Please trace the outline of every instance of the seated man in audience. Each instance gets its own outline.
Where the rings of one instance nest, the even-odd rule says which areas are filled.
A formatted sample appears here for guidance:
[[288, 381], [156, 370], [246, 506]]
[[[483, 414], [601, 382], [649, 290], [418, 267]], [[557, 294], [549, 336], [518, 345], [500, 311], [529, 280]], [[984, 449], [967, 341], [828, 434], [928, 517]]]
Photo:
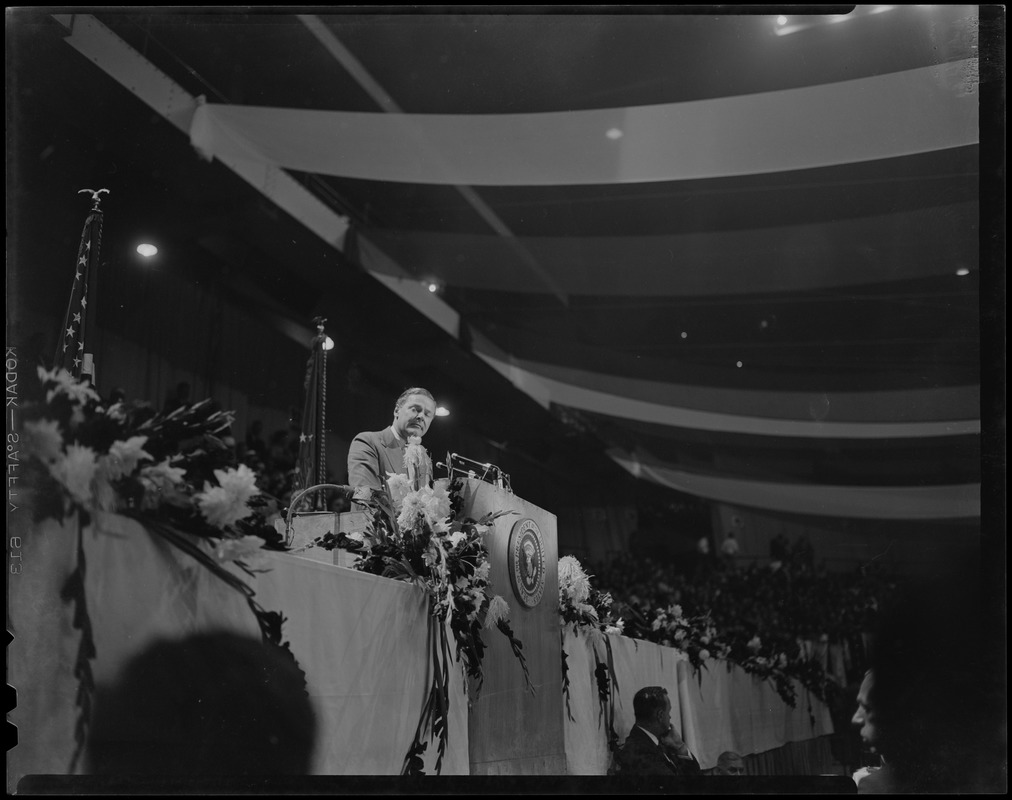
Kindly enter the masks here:
[[623, 775], [664, 775], [691, 776], [700, 774], [700, 766], [671, 723], [671, 703], [667, 692], [662, 686], [643, 687], [634, 695], [633, 705], [636, 721], [623, 746], [616, 754], [616, 773]]
[[732, 751], [726, 751], [719, 756], [715, 774], [719, 776], [741, 776], [745, 774], [745, 766], [742, 757], [738, 754]]
[[389, 473], [404, 473], [404, 452], [410, 437], [422, 438], [427, 431], [435, 414], [436, 406], [433, 396], [427, 389], [413, 386], [402, 393], [395, 403], [392, 424], [382, 431], [359, 433], [351, 443], [347, 459], [349, 484], [354, 491], [354, 497], [358, 499], [366, 497], [371, 490], [376, 491], [384, 488]]

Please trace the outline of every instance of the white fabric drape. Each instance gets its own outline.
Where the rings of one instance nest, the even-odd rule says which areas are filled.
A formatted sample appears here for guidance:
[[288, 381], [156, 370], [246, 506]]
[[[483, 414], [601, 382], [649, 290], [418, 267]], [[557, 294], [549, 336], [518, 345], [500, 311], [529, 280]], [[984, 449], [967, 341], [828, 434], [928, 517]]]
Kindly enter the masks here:
[[267, 163], [304, 172], [381, 181], [478, 186], [607, 184], [687, 180], [785, 171], [881, 159], [968, 145], [978, 141], [978, 99], [965, 85], [971, 59], [825, 85], [699, 101], [623, 108], [494, 115], [368, 113], [204, 104], [197, 107], [190, 128], [191, 143], [202, 154], [229, 160]]
[[613, 450], [608, 453], [616, 462], [635, 476], [700, 497], [757, 508], [831, 517], [875, 519], [964, 519], [979, 518], [981, 513], [981, 484], [918, 486], [851, 486], [781, 483], [697, 474], [639, 461], [628, 454]]
[[[746, 755], [768, 751], [792, 742], [799, 742], [834, 733], [829, 708], [795, 683], [798, 699], [795, 709], [785, 703], [770, 682], [756, 679], [740, 668], [709, 658], [705, 669], [696, 674], [688, 661], [672, 648], [617, 635], [609, 635], [616, 677], [614, 689], [614, 725], [620, 744], [627, 737], [635, 721], [632, 702], [635, 691], [646, 686], [661, 686], [667, 689], [672, 705], [671, 718], [703, 770], [715, 768], [719, 755], [728, 749]], [[594, 671], [594, 650], [601, 662], [607, 658], [603, 639], [565, 631], [563, 648], [567, 656], [570, 714], [565, 723], [567, 761], [571, 774], [605, 774], [612, 760], [607, 743], [607, 729], [601, 714]]]
[[[267, 572], [249, 581], [262, 608], [285, 614], [283, 635], [307, 677], [308, 691], [319, 720], [313, 774], [398, 775], [411, 742], [430, 681], [427, 598], [413, 586], [289, 555], [267, 554]], [[226, 629], [260, 637], [256, 621], [242, 597], [197, 563], [127, 518], [102, 514], [85, 532], [87, 606], [93, 625], [97, 656], [92, 665], [96, 683], [112, 681], [123, 664], [159, 637], [181, 637], [197, 630]], [[25, 580], [12, 585], [10, 615], [15, 637], [9, 656], [9, 680], [18, 690], [18, 707], [11, 717], [21, 732], [21, 741], [10, 757], [9, 781], [26, 774], [66, 774], [73, 749], [75, 679], [72, 673], [79, 633], [70, 627], [72, 610], [58, 601], [60, 588], [74, 567], [75, 527], [48, 521], [24, 535]], [[441, 774], [468, 775], [467, 706], [460, 670], [453, 669], [450, 682], [450, 737]], [[426, 750], [426, 774], [434, 774], [434, 744]]]

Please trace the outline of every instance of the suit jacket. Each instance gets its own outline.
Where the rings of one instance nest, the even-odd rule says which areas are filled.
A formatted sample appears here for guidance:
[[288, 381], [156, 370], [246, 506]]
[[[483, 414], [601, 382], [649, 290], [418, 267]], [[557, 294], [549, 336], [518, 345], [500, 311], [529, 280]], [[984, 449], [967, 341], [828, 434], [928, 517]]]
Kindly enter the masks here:
[[621, 749], [616, 753], [616, 762], [619, 774], [626, 775], [671, 775], [688, 776], [700, 774], [700, 767], [695, 757], [688, 759], [681, 758], [661, 745], [653, 742], [644, 730], [638, 726], [634, 726]]
[[378, 490], [385, 486], [388, 473], [405, 473], [403, 458], [406, 442], [400, 442], [389, 427], [382, 431], [372, 432], [362, 432], [355, 437], [350, 446], [347, 460], [349, 485], [353, 488], [366, 487]]

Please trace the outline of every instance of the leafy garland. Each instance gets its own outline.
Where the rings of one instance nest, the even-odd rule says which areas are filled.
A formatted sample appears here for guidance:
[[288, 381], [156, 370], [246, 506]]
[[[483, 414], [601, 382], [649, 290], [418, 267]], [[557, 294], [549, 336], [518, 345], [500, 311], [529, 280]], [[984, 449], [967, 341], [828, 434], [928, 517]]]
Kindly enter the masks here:
[[[679, 604], [656, 609], [650, 624], [649, 640], [676, 649], [691, 665], [700, 681], [708, 659], [719, 659], [739, 666], [751, 675], [771, 681], [784, 702], [793, 708], [797, 702], [795, 680], [821, 700], [826, 700], [831, 684], [820, 661], [808, 655], [798, 642], [772, 641], [765, 644], [757, 634], [745, 639], [734, 631], [719, 632], [710, 612], [687, 616]], [[616, 616], [611, 595], [592, 588], [589, 576], [573, 556], [563, 556], [559, 561], [560, 621], [596, 641], [603, 641], [607, 655], [607, 661], [601, 661], [594, 647], [596, 677], [603, 718], [606, 722], [611, 718], [605, 704], [613, 702], [612, 691], [617, 689], [611, 658], [610, 642], [605, 634], [624, 633], [624, 621]], [[563, 653], [563, 688], [569, 708], [569, 686], [565, 653]], [[614, 732], [609, 727], [609, 743]]]
[[263, 495], [256, 485], [256, 476], [246, 465], [235, 466], [234, 453], [218, 436], [232, 425], [233, 413], [216, 410], [209, 399], [161, 415], [145, 403], [105, 403], [89, 384], [76, 379], [65, 369], [47, 370], [39, 366], [38, 373], [46, 401], [27, 406], [21, 449], [38, 498], [34, 518], [77, 519], [77, 564], [60, 592], [64, 602], [75, 604], [73, 626], [82, 632], [73, 674], [78, 680], [75, 749], [70, 766], [72, 772], [84, 747], [90, 722], [94, 683], [91, 664], [96, 654], [86, 596], [83, 530], [95, 512], [114, 512], [137, 520], [144, 528], [186, 553], [243, 596], [256, 619], [265, 646], [275, 647], [291, 659], [306, 680], [287, 642], [282, 641], [283, 614], [265, 610], [256, 602], [253, 588], [225, 567], [230, 562], [252, 577], [263, 570], [256, 565], [262, 549], [283, 549], [283, 540], [268, 520], [277, 514], [277, 502]]
[[[559, 559], [558, 565], [560, 622], [564, 633], [566, 626], [571, 626], [574, 632], [583, 633], [596, 643], [602, 643], [606, 653], [605, 659], [601, 660], [596, 647], [592, 647], [595, 663], [595, 679], [597, 684], [599, 707], [599, 725], [603, 724], [607, 733], [609, 748], [613, 752], [619, 747], [619, 739], [614, 724], [615, 715], [614, 703], [618, 688], [610, 639], [606, 635], [623, 633], [625, 622], [613, 615], [611, 594], [592, 588], [588, 575], [574, 556], [564, 556]], [[570, 706], [570, 700], [567, 655], [563, 646], [562, 651], [563, 688], [569, 720], [573, 721]]]
[[528, 690], [534, 692], [521, 642], [517, 639], [509, 624], [510, 607], [503, 597], [493, 593], [489, 580], [490, 564], [483, 538], [497, 518], [514, 512], [490, 512], [478, 520], [462, 516], [464, 480], [460, 477], [449, 484], [430, 484], [431, 461], [416, 436], [411, 438], [405, 452], [406, 475], [390, 474], [383, 490], [355, 495], [358, 502], [367, 508], [367, 530], [354, 534], [327, 534], [313, 543], [326, 549], [341, 547], [357, 554], [353, 569], [414, 584], [425, 590], [429, 598], [430, 651], [433, 676], [416, 731], [402, 768], [402, 775], [424, 775], [422, 757], [429, 743], [422, 738], [437, 742], [436, 774], [440, 773], [448, 739], [449, 685], [451, 648], [447, 635], [447, 626], [454, 637], [453, 656], [461, 665], [470, 704], [479, 693], [483, 682], [482, 661], [485, 649], [481, 630], [495, 628], [506, 637], [521, 667]]

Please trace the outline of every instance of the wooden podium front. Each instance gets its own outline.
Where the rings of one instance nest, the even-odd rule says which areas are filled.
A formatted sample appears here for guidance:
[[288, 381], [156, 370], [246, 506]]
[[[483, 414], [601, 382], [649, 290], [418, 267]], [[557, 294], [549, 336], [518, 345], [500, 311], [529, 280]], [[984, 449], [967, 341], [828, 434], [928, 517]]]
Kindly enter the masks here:
[[[467, 479], [463, 491], [463, 513], [477, 520], [491, 511], [516, 511], [497, 519], [485, 539], [491, 563], [490, 575], [492, 592], [501, 595], [510, 605], [510, 626], [522, 645], [535, 695], [526, 686], [521, 665], [513, 653], [509, 641], [496, 628], [481, 631], [487, 648], [483, 660], [484, 682], [471, 706], [468, 725], [470, 774], [479, 775], [566, 774], [561, 663], [561, 641], [558, 608], [558, 556], [556, 516], [503, 489], [475, 479]], [[511, 536], [515, 531], [530, 541], [534, 530], [541, 535], [544, 581], [539, 600], [527, 608], [524, 603], [533, 601], [523, 584], [516, 590], [510, 568], [516, 569], [517, 553], [509, 553]], [[519, 564], [520, 574], [526, 575], [524, 562]], [[531, 564], [521, 552], [519, 560]]]

